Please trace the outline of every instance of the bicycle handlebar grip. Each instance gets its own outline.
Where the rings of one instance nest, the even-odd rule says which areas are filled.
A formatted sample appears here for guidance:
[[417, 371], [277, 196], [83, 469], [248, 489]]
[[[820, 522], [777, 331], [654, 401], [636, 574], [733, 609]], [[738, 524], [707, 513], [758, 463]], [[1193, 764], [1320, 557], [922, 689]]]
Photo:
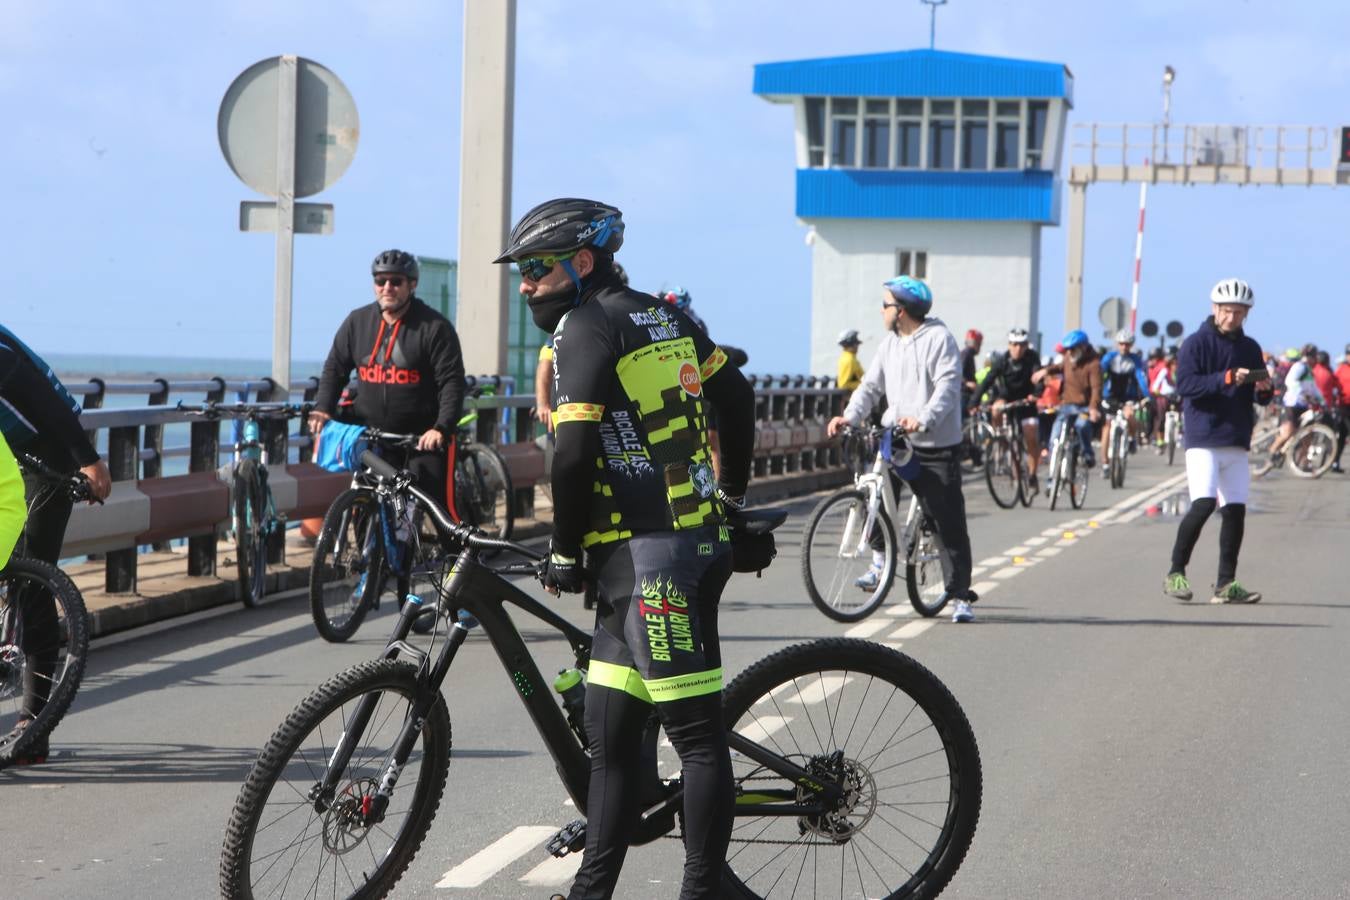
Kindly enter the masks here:
[[398, 472], [394, 467], [370, 450], [365, 450], [361, 455], [360, 459], [362, 464], [378, 475], [385, 478], [392, 479], [397, 477]]

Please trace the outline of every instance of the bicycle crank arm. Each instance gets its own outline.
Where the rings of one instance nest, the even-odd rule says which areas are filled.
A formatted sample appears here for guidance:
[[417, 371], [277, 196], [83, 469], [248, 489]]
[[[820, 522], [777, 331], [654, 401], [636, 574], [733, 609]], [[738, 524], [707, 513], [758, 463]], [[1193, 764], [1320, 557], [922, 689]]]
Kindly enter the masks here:
[[822, 782], [815, 775], [735, 732], [729, 732], [728, 743], [731, 750], [739, 752], [765, 767], [784, 776], [800, 786], [816, 794], [821, 805], [827, 809], [835, 809], [843, 801], [843, 790], [839, 785]]

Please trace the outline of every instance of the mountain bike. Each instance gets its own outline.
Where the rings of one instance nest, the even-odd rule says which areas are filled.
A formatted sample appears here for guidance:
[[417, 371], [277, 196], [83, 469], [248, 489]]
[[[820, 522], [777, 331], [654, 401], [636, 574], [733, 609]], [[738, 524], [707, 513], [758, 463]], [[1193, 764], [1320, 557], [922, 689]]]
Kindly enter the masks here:
[[1103, 411], [1107, 418], [1106, 426], [1108, 438], [1105, 444], [1107, 457], [1104, 461], [1108, 470], [1110, 486], [1114, 489], [1123, 488], [1129, 450], [1129, 419], [1125, 411], [1126, 404], [1120, 401], [1104, 400]]
[[[452, 623], [434, 659], [404, 641], [417, 611], [408, 603], [382, 658], [355, 665], [325, 682], [301, 702], [272, 736], [248, 774], [229, 819], [220, 864], [221, 896], [233, 900], [322, 896], [367, 898], [384, 896], [401, 878], [424, 840], [441, 801], [452, 757], [450, 719], [441, 687], [469, 630], [453, 616], [460, 607], [476, 616], [552, 757], [563, 786], [581, 813], [587, 808], [590, 762], [578, 714], [566, 715], [507, 610], [507, 603], [564, 635], [580, 670], [588, 667], [592, 637], [507, 580], [505, 574], [539, 575], [541, 556], [520, 545], [484, 537], [451, 520], [415, 487], [406, 486], [447, 547], [461, 548], [438, 567], [438, 610]], [[904, 654], [863, 640], [827, 639], [787, 647], [756, 663], [733, 680], [723, 695], [734, 773], [734, 825], [720, 897], [749, 898], [803, 893], [874, 897], [933, 897], [949, 882], [971, 845], [979, 814], [983, 781], [978, 746], [960, 705], [936, 676]], [[654, 750], [643, 762], [642, 811], [631, 832], [632, 845], [681, 834], [682, 778], [660, 778]], [[573, 822], [545, 845], [559, 857], [584, 847], [585, 823]], [[747, 516], [743, 527], [764, 534], [784, 519], [781, 511]], [[526, 560], [492, 569], [483, 552], [503, 550]], [[411, 480], [377, 459], [367, 464], [385, 478]], [[654, 749], [658, 732], [649, 723], [646, 745]]]
[[994, 435], [986, 449], [984, 470], [986, 483], [996, 504], [1003, 509], [1013, 508], [1020, 502], [1024, 508], [1030, 505], [1033, 494], [1030, 486], [1025, 447], [1025, 440], [1019, 414], [1023, 409], [1035, 409], [1035, 399], [1025, 399], [1002, 406], [1002, 424], [995, 428]]
[[[0, 769], [41, 747], [68, 710], [80, 684], [87, 659], [89, 626], [82, 595], [71, 579], [60, 568], [41, 561], [15, 555], [0, 573], [0, 739], [13, 732], [21, 719], [32, 719], [14, 739], [0, 745]], [[92, 489], [84, 475], [65, 476], [30, 454], [18, 453], [21, 468], [41, 482], [29, 501], [30, 514], [63, 492], [76, 502], [93, 500]], [[34, 679], [47, 698], [38, 711], [23, 708], [25, 677]]]
[[[328, 642], [344, 642], [352, 637], [370, 612], [378, 609], [392, 575], [397, 598], [417, 593], [412, 565], [420, 550], [422, 521], [412, 496], [373, 474], [365, 465], [353, 473], [352, 486], [334, 499], [327, 511], [315, 547], [310, 570], [309, 593], [311, 611], [318, 633]], [[415, 449], [419, 435], [391, 433], [367, 428], [360, 438], [386, 452]]]
[[1081, 445], [1073, 426], [1077, 418], [1087, 414], [1079, 408], [1069, 407], [1062, 409], [1053, 426], [1049, 459], [1048, 478], [1049, 509], [1054, 510], [1062, 490], [1067, 486], [1072, 507], [1079, 510], [1085, 502], [1091, 467], [1084, 463]]
[[1168, 466], [1173, 465], [1175, 455], [1181, 436], [1182, 420], [1177, 401], [1174, 397], [1169, 399], [1164, 419], [1163, 431], [1165, 452]]
[[960, 456], [962, 468], [968, 473], [975, 473], [980, 471], [984, 464], [983, 456], [994, 436], [994, 432], [987, 409], [979, 408], [966, 417], [962, 424], [962, 441]]
[[[801, 572], [810, 599], [823, 614], [839, 622], [857, 622], [878, 610], [889, 592], [903, 548], [907, 592], [914, 610], [925, 617], [937, 616], [947, 603], [940, 557], [941, 542], [931, 517], [923, 512], [913, 492], [898, 542], [894, 522], [899, 520], [898, 502], [887, 470], [890, 466], [879, 446], [886, 429], [843, 428], [844, 443], [875, 453], [871, 470], [855, 475], [855, 485], [827, 496], [814, 508], [802, 537]], [[893, 443], [908, 444], [902, 430], [895, 428]]]
[[260, 422], [264, 419], [287, 419], [308, 414], [313, 404], [222, 404], [215, 402], [190, 406], [179, 401], [176, 408], [180, 411], [214, 420], [226, 417], [243, 419], [240, 440], [233, 442], [233, 461], [221, 470], [230, 486], [231, 533], [235, 544], [235, 562], [238, 574], [237, 595], [245, 607], [257, 607], [266, 593], [267, 550], [275, 535], [284, 534], [286, 517], [278, 511], [268, 480], [268, 450], [261, 438]]
[[1251, 464], [1252, 477], [1262, 477], [1277, 468], [1283, 468], [1287, 462], [1292, 473], [1298, 477], [1307, 478], [1319, 478], [1328, 471], [1335, 460], [1337, 441], [1336, 431], [1327, 423], [1328, 415], [1324, 407], [1312, 407], [1300, 415], [1298, 427], [1277, 456], [1266, 454], [1255, 459]]

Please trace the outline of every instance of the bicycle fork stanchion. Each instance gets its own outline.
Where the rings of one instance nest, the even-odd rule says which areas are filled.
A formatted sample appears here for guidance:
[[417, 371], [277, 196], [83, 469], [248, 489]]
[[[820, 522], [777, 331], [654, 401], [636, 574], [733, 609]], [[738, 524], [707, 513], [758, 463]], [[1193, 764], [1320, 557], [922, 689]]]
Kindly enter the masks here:
[[[364, 798], [361, 813], [363, 826], [368, 826], [382, 821], [395, 786], [430, 711], [439, 696], [438, 692], [429, 691], [417, 699], [411, 707], [388, 759], [375, 796]], [[320, 814], [326, 812], [380, 699], [381, 694], [366, 694], [360, 701], [330, 760], [323, 779], [311, 791], [308, 798]], [[457, 651], [468, 635], [468, 629], [456, 622], [450, 629], [446, 646], [428, 680], [419, 679], [424, 684], [439, 684], [443, 679]]]

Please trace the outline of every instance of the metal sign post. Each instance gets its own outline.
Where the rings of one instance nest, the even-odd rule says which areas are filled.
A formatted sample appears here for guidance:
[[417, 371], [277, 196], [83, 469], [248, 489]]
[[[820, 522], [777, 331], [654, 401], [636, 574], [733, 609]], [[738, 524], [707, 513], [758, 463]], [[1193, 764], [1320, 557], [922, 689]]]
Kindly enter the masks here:
[[353, 158], [359, 137], [359, 124], [353, 98], [335, 74], [314, 61], [289, 54], [260, 61], [242, 72], [227, 89], [218, 114], [218, 138], [228, 166], [248, 186], [275, 201], [241, 201], [239, 219], [241, 232], [275, 232], [274, 315], [271, 376], [284, 394], [290, 383], [294, 234], [332, 234], [333, 205], [295, 202], [331, 186], [343, 174]]

